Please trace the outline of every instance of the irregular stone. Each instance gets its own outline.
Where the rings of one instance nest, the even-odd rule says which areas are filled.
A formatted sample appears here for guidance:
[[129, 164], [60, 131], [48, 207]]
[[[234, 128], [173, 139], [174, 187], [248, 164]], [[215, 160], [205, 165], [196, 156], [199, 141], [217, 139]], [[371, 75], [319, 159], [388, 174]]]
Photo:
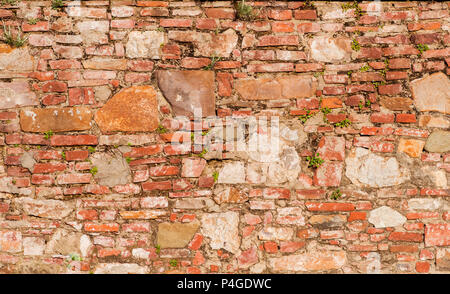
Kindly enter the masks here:
[[222, 187], [224, 188], [219, 188], [214, 190], [214, 198], [215, 202], [219, 204], [226, 203], [243, 203], [247, 201], [248, 199], [248, 195], [244, 192], [243, 191], [233, 187]]
[[450, 114], [450, 81], [447, 76], [447, 75], [441, 72], [438, 72], [426, 77], [415, 80], [410, 83], [411, 92], [414, 100], [414, 104], [416, 108], [420, 111], [435, 111], [440, 112], [446, 114]]
[[57, 229], [50, 239], [47, 243], [45, 250], [45, 254], [56, 254], [65, 255], [76, 254], [83, 257], [87, 256], [87, 249], [92, 245], [88, 237], [77, 232], [70, 232], [64, 229]]
[[39, 103], [35, 93], [30, 89], [28, 82], [0, 82], [0, 109], [17, 108], [17, 107], [38, 105]]
[[419, 127], [438, 128], [446, 129], [450, 128], [450, 121], [448, 118], [444, 117], [427, 115], [421, 115], [419, 118]]
[[31, 56], [29, 52], [28, 47], [13, 48], [6, 44], [0, 44], [0, 71], [18, 71], [22, 72], [29, 71], [34, 71], [36, 63], [33, 56]]
[[172, 106], [175, 115], [180, 116], [192, 116], [195, 108], [197, 112], [201, 111], [201, 117], [211, 116], [215, 116], [215, 90], [214, 71], [182, 71], [168, 70], [166, 71], [157, 71], [156, 74], [158, 85], [164, 96]]
[[239, 161], [234, 161], [236, 162], [226, 162], [222, 168], [219, 173], [218, 182], [218, 183], [229, 184], [235, 184], [244, 183], [245, 181], [245, 168], [244, 163]]
[[277, 215], [276, 222], [280, 224], [290, 224], [294, 225], [303, 226], [305, 225], [305, 219], [303, 215], [303, 211], [301, 208], [297, 207], [284, 207], [282, 208], [278, 208], [277, 211]]
[[131, 182], [131, 172], [128, 164], [121, 154], [98, 153], [94, 153], [90, 158], [93, 166], [97, 167], [97, 173], [95, 173], [94, 178], [98, 184], [110, 187], [113, 187], [117, 185], [124, 185]]
[[205, 201], [204, 199], [195, 198], [193, 199], [178, 199], [175, 203], [175, 208], [180, 209], [201, 209], [205, 207], [206, 206]]
[[90, 109], [83, 106], [78, 107], [49, 108], [22, 110], [20, 112], [20, 124], [23, 131], [28, 132], [44, 132], [51, 131], [55, 132], [74, 131], [88, 130], [91, 129], [91, 123], [92, 115]]
[[412, 139], [407, 139], [401, 138], [399, 142], [398, 148], [398, 152], [402, 152], [405, 153], [411, 157], [416, 158], [420, 157], [421, 154], [425, 143], [424, 141]]
[[[446, 171], [442, 169], [438, 168], [434, 166], [422, 166], [419, 173], [415, 174], [421, 178], [416, 182], [421, 182], [421, 181], [429, 179], [431, 183], [431, 185], [436, 187], [443, 188], [447, 188], [447, 180]], [[414, 172], [416, 171], [415, 169]]]
[[287, 75], [274, 78], [241, 79], [235, 79], [234, 86], [238, 94], [245, 100], [264, 100], [281, 99], [304, 98], [310, 97], [314, 95], [317, 88], [317, 80], [311, 76]]
[[182, 163], [182, 177], [199, 177], [202, 173], [206, 165], [206, 160], [202, 158], [183, 158]]
[[261, 240], [291, 240], [294, 234], [294, 230], [292, 228], [286, 227], [264, 227], [258, 234], [258, 238]]
[[141, 58], [160, 59], [162, 49], [161, 44], [165, 44], [165, 36], [164, 32], [154, 31], [142, 31], [144, 32], [136, 31], [131, 31], [128, 36], [128, 41], [126, 45], [126, 56], [130, 58]]
[[319, 166], [316, 170], [313, 179], [314, 185], [318, 186], [335, 187], [339, 186], [341, 181], [343, 168], [343, 162], [325, 162]]
[[20, 198], [16, 198], [12, 201], [19, 207], [28, 215], [38, 216], [39, 217], [53, 219], [62, 219], [70, 214], [73, 210], [73, 208], [69, 207], [65, 202], [57, 200], [40, 200], [27, 197]]
[[413, 102], [413, 100], [409, 98], [401, 97], [383, 97], [379, 99], [382, 106], [390, 110], [395, 110], [393, 111], [400, 110], [410, 110]]
[[90, 59], [84, 60], [82, 60], [83, 67], [86, 69], [93, 69], [112, 70], [126, 70], [127, 68], [127, 60], [125, 59], [116, 59], [101, 57], [95, 57]]
[[258, 258], [256, 246], [255, 248], [254, 246], [249, 249], [244, 251], [237, 257], [238, 263], [238, 267], [241, 268], [247, 268], [257, 263], [259, 259]]
[[438, 223], [436, 224], [426, 224], [425, 229], [425, 245], [426, 247], [435, 246], [449, 246], [450, 244], [450, 223]]
[[398, 185], [410, 179], [410, 174], [408, 169], [400, 167], [396, 158], [392, 157], [382, 157], [374, 154], [365, 148], [358, 148], [351, 150], [346, 159], [346, 176], [351, 180], [353, 184], [360, 185], [367, 185], [371, 187], [384, 187]]
[[286, 271], [293, 272], [319, 271], [323, 271], [336, 270], [342, 268], [347, 262], [347, 257], [345, 251], [340, 250], [338, 251], [321, 251], [305, 253], [304, 254], [288, 255], [269, 259], [269, 267], [273, 269], [273, 271], [277, 272], [281, 272], [285, 273]]
[[349, 59], [351, 55], [352, 51], [351, 46], [351, 40], [347, 38], [341, 37], [329, 37], [323, 36], [321, 37], [315, 37], [310, 44], [311, 58], [317, 61], [325, 62], [330, 63], [340, 61], [344, 59]]
[[412, 210], [430, 210], [430, 211], [434, 210], [438, 210], [443, 204], [441, 199], [433, 198], [414, 198], [408, 200], [408, 208]]
[[95, 100], [100, 101], [107, 101], [111, 95], [112, 93], [111, 89], [107, 86], [99, 86], [94, 88], [94, 92]]
[[36, 256], [43, 255], [45, 246], [45, 241], [43, 238], [35, 237], [25, 237], [23, 240], [23, 244], [24, 256]]
[[240, 244], [239, 227], [239, 214], [236, 212], [226, 212], [224, 213], [218, 213], [204, 214], [201, 218], [202, 228], [201, 226], [201, 231], [204, 236], [210, 239], [209, 245], [214, 250], [222, 248], [230, 252], [235, 254], [238, 252]]
[[406, 217], [391, 208], [386, 206], [383, 206], [372, 210], [369, 214], [368, 221], [373, 224], [375, 228], [396, 227], [401, 225], [407, 221]]
[[197, 231], [200, 225], [198, 221], [194, 222], [186, 223], [160, 223], [158, 226], [157, 240], [157, 244], [162, 248], [185, 248], [192, 239], [194, 235]]
[[145, 274], [148, 272], [148, 268], [143, 266], [139, 266], [138, 264], [130, 263], [99, 263], [94, 273], [97, 274]]
[[343, 137], [329, 136], [323, 136], [319, 143], [317, 151], [322, 159], [334, 160], [338, 160], [340, 161], [344, 160], [345, 156], [345, 138]]
[[31, 171], [32, 171], [36, 162], [32, 154], [28, 152], [24, 152], [19, 159], [20, 163], [21, 163], [22, 167], [26, 168]]
[[0, 231], [0, 251], [12, 253], [16, 253], [22, 251], [22, 236], [21, 232], [15, 231]]
[[436, 265], [439, 270], [445, 270], [450, 271], [450, 248], [438, 248], [436, 252]]
[[424, 148], [429, 152], [442, 153], [450, 151], [450, 131], [436, 130], [431, 133], [426, 142]]
[[122, 90], [111, 98], [107, 102], [103, 107], [96, 112], [95, 116], [95, 120], [103, 133], [118, 131], [127, 132], [149, 132], [153, 131], [158, 127], [159, 123], [158, 103], [156, 97], [156, 93], [151, 85], [149, 86], [133, 86]]
[[169, 39], [171, 39], [182, 42], [192, 42], [194, 45], [194, 56], [207, 56], [212, 57], [212, 56], [228, 58], [235, 47], [237, 46], [238, 36], [234, 30], [229, 29], [224, 32], [219, 34], [187, 31], [170, 31], [168, 35]]
[[316, 227], [320, 229], [326, 229], [339, 227], [343, 225], [346, 221], [346, 216], [342, 215], [312, 215], [308, 221], [311, 224]]

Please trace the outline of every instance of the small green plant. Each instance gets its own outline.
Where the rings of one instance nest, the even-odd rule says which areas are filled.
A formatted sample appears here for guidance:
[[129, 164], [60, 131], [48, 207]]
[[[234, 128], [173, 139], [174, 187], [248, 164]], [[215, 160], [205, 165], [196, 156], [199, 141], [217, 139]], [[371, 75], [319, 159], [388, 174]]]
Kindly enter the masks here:
[[384, 60], [385, 68], [388, 69], [389, 67], [389, 60], [387, 59]]
[[217, 182], [219, 175], [220, 174], [216, 171], [214, 171], [212, 175], [214, 179], [214, 182]]
[[252, 6], [246, 4], [244, 0], [242, 0], [236, 4], [236, 8], [237, 16], [238, 19], [246, 21], [250, 21], [256, 18], [256, 15], [252, 7]]
[[365, 65], [360, 68], [360, 72], [365, 72], [369, 70], [370, 68], [370, 66], [366, 65]]
[[214, 67], [217, 62], [221, 60], [221, 57], [219, 57], [215, 55], [213, 55], [211, 61], [212, 62], [203, 68], [205, 70], [210, 70]]
[[331, 109], [327, 107], [323, 108], [321, 108], [321, 112], [323, 113], [323, 120], [326, 124], [328, 122], [327, 115], [327, 114], [331, 113]]
[[165, 32], [164, 28], [162, 27], [158, 27], [156, 30], [160, 32]]
[[170, 266], [175, 267], [177, 267], [178, 263], [179, 262], [175, 259], [171, 259], [169, 262]]
[[164, 126], [161, 125], [160, 124], [156, 130], [157, 133], [159, 134], [163, 134], [168, 132], [168, 128], [167, 130]]
[[330, 197], [330, 198], [334, 200], [338, 200], [342, 195], [341, 191], [338, 189], [334, 191], [333, 191]]
[[307, 111], [306, 109], [306, 114], [304, 115], [299, 115], [298, 118], [301, 122], [302, 120], [302, 123], [304, 123], [310, 118], [313, 116], [308, 109]]
[[155, 250], [156, 254], [160, 254], [161, 249], [160, 245], [156, 245], [155, 247], [156, 251]]
[[383, 81], [379, 82], [372, 82], [373, 86], [376, 88], [377, 88], [381, 85], [384, 85], [386, 83]]
[[79, 255], [75, 253], [71, 253], [70, 255], [69, 253], [69, 259], [72, 261], [82, 261], [82, 259]]
[[44, 138], [48, 140], [49, 139], [54, 135], [53, 131], [52, 130], [48, 130], [50, 131], [44, 132]]
[[358, 3], [359, 2], [355, 0], [353, 3], [343, 3], [341, 6], [341, 7], [344, 12], [348, 10], [349, 9], [354, 9], [354, 13], [357, 20], [359, 20], [362, 15], [364, 14]]
[[132, 159], [130, 157], [126, 157], [127, 164], [128, 163], [130, 163]]
[[31, 18], [27, 20], [28, 24], [33, 25], [35, 25], [37, 23], [38, 19], [32, 18]]
[[5, 43], [6, 43], [12, 47], [17, 47], [15, 48], [21, 47], [24, 45], [28, 38], [28, 36], [23, 37], [21, 29], [19, 28], [17, 33], [15, 37], [11, 32], [11, 28], [9, 25], [7, 28], [5, 24], [3, 24], [3, 35]]
[[314, 154], [316, 155], [311, 156], [307, 156], [306, 160], [308, 161], [308, 167], [313, 167], [317, 168], [325, 161], [319, 157], [319, 153]]
[[335, 127], [346, 127], [350, 125], [351, 123], [351, 121], [350, 120], [346, 118], [346, 119], [343, 120], [337, 123], [335, 123]]
[[366, 100], [365, 105], [366, 107], [370, 107], [371, 105], [371, 101], [370, 100]]
[[16, 184], [16, 180], [14, 178], [12, 181], [13, 186], [14, 185]]
[[98, 168], [95, 166], [90, 169], [90, 173], [94, 176], [98, 171]]
[[353, 72], [352, 71], [348, 71], [347, 74], [347, 75], [350, 79]]
[[52, 0], [52, 1], [51, 5], [52, 9], [56, 10], [60, 10], [62, 9], [64, 5], [62, 0]]
[[18, 0], [2, 0], [1, 3], [3, 5], [15, 5], [17, 1]]
[[357, 51], [358, 51], [362, 48], [361, 47], [359, 43], [356, 39], [353, 39], [351, 45], [352, 50]]
[[90, 146], [88, 148], [88, 152], [91, 153], [97, 152], [96, 151], [96, 149], [94, 147]]
[[202, 132], [202, 136], [206, 136], [210, 131], [211, 130], [207, 130]]
[[208, 150], [204, 149], [200, 152], [202, 153], [196, 154], [193, 155], [203, 158], [204, 156], [207, 152], [207, 151]]
[[303, 5], [302, 8], [310, 9], [314, 9], [315, 7], [315, 5], [310, 1], [312, 0], [306, 0]]
[[40, 150], [42, 148], [40, 147], [42, 146], [38, 145], [37, 144], [36, 149]]
[[421, 56], [425, 51], [429, 50], [429, 49], [428, 45], [424, 44], [417, 44], [416, 47], [419, 51]]
[[66, 161], [66, 155], [64, 151], [62, 151], [61, 155], [64, 161], [65, 159]]

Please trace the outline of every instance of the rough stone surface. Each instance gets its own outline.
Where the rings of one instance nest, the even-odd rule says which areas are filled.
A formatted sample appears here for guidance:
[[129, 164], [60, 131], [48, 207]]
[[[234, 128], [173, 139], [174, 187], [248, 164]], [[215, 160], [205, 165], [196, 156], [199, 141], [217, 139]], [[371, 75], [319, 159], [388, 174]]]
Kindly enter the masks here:
[[139, 266], [138, 264], [128, 263], [100, 263], [97, 267], [94, 273], [97, 274], [146, 274], [148, 270], [147, 267], [143, 266]]
[[14, 203], [23, 210], [26, 214], [50, 219], [62, 219], [69, 215], [73, 210], [73, 208], [69, 207], [66, 202], [61, 201], [57, 200], [39, 200], [27, 197], [23, 197], [14, 199]]
[[226, 203], [243, 203], [247, 201], [248, 199], [248, 195], [244, 192], [236, 188], [232, 187], [226, 187], [222, 188], [219, 188], [214, 190], [214, 198], [215, 202], [219, 204]]
[[376, 227], [376, 228], [395, 227], [399, 226], [406, 222], [406, 217], [398, 212], [391, 208], [386, 206], [383, 206], [372, 210], [369, 214], [368, 221]]
[[87, 251], [92, 244], [91, 243], [88, 236], [78, 233], [70, 232], [64, 229], [58, 229], [52, 237], [46, 244], [45, 253], [50, 254], [57, 254], [64, 255], [77, 254], [83, 257], [88, 255]]
[[450, 248], [438, 248], [436, 254], [436, 266], [441, 270], [445, 270], [450, 271]]
[[347, 262], [347, 254], [343, 251], [319, 251], [315, 252], [310, 252], [302, 254], [290, 255], [279, 257], [269, 259], [269, 265], [274, 271], [279, 272], [302, 272], [309, 271], [320, 272], [325, 271], [336, 270], [342, 268]]
[[104, 133], [117, 131], [128, 132], [138, 132], [153, 131], [157, 128], [159, 124], [158, 103], [156, 97], [156, 93], [152, 86], [133, 86], [120, 91], [120, 92], [115, 95], [99, 110], [95, 113], [95, 121]]
[[182, 161], [182, 177], [199, 177], [202, 173], [206, 165], [206, 160], [202, 158], [184, 158]]
[[86, 107], [67, 107], [63, 108], [57, 108], [37, 109], [21, 110], [20, 115], [20, 122], [22, 130], [28, 132], [46, 132], [51, 131], [55, 132], [74, 131], [89, 130], [91, 127], [91, 122], [92, 114], [90, 109]]
[[438, 199], [430, 198], [415, 198], [408, 200], [408, 208], [412, 210], [437, 210], [441, 208], [444, 205], [442, 200]]
[[177, 40], [184, 42], [192, 42], [194, 45], [194, 55], [197, 56], [222, 57], [229, 58], [233, 49], [237, 46], [238, 37], [237, 33], [233, 29], [229, 29], [220, 34], [208, 33], [180, 31], [171, 31], [168, 35], [169, 39]]
[[235, 161], [237, 162], [229, 162], [225, 163], [221, 170], [220, 170], [218, 179], [218, 183], [227, 184], [233, 184], [244, 183], [245, 181], [245, 167], [243, 163], [241, 162]]
[[16, 81], [18, 82], [0, 82], [0, 109], [5, 109], [17, 107], [38, 105], [38, 101], [36, 98], [36, 93], [32, 92], [28, 82]]
[[182, 248], [186, 247], [191, 240], [194, 235], [197, 231], [200, 225], [198, 222], [193, 222], [189, 223], [162, 223], [158, 225], [157, 244], [162, 248]]
[[399, 152], [403, 152], [407, 154], [411, 157], [416, 158], [420, 157], [421, 154], [425, 143], [424, 141], [412, 139], [405, 139], [401, 138], [399, 142], [398, 149]]
[[0, 70], [3, 71], [21, 71], [19, 72], [31, 71], [35, 69], [35, 63], [34, 57], [30, 55], [28, 47], [16, 48], [12, 48], [8, 45], [4, 44], [0, 44]]
[[425, 229], [425, 244], [427, 247], [430, 246], [449, 246], [450, 244], [450, 223], [436, 223], [434, 224], [426, 224]]
[[201, 117], [211, 116], [215, 115], [215, 105], [214, 82], [214, 72], [210, 71], [157, 71], [156, 74], [158, 85], [164, 96], [171, 105], [175, 114], [181, 116], [192, 116], [194, 113], [194, 109], [201, 109]]
[[384, 187], [398, 185], [408, 180], [410, 176], [408, 170], [400, 166], [396, 158], [392, 157], [382, 157], [374, 154], [365, 148], [357, 148], [352, 150], [348, 155], [345, 161], [347, 166], [345, 174], [355, 185], [366, 185], [372, 187]]
[[143, 58], [160, 59], [161, 55], [161, 44], [164, 44], [165, 42], [164, 32], [154, 31], [145, 31], [141, 32], [137, 31], [131, 31], [128, 36], [128, 41], [126, 45], [126, 56], [130, 58]]
[[444, 73], [440, 72], [429, 75], [430, 76], [414, 80], [410, 84], [412, 95], [414, 99], [414, 104], [416, 108], [420, 111], [435, 111], [443, 113], [448, 114], [450, 113], [450, 80]]
[[125, 159], [119, 154], [110, 154], [94, 153], [90, 158], [93, 166], [97, 167], [97, 173], [95, 173], [94, 178], [98, 184], [110, 187], [113, 187], [117, 185], [124, 185], [128, 183], [131, 179], [131, 174], [130, 169]]
[[212, 249], [220, 249], [222, 248], [235, 254], [238, 250], [240, 245], [240, 240], [238, 227], [239, 221], [239, 214], [235, 212], [225, 212], [223, 213], [216, 213], [206, 214], [201, 217], [201, 224], [202, 222], [201, 231], [206, 237], [211, 239], [209, 243]]
[[436, 130], [431, 133], [426, 142], [424, 148], [429, 152], [436, 152], [441, 153], [450, 151], [450, 131]]
[[334, 62], [346, 59], [350, 57], [352, 50], [350, 45], [351, 41], [350, 39], [341, 37], [336, 38], [324, 37], [317, 37], [312, 40], [310, 45], [311, 53], [311, 58], [317, 61], [326, 62]]
[[310, 97], [314, 95], [317, 88], [317, 81], [312, 76], [287, 75], [274, 78], [241, 79], [235, 80], [235, 88], [238, 94], [245, 100], [270, 100], [281, 99], [304, 98]]

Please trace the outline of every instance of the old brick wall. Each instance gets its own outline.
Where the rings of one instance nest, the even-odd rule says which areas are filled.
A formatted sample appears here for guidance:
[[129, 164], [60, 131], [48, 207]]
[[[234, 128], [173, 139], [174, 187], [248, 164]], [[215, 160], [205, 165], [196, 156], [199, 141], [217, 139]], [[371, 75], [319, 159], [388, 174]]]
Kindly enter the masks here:
[[[105, 1], [64, 1], [60, 8], [55, 1], [3, 1], [0, 10], [3, 40], [0, 44], [0, 144], [2, 150], [0, 172], [0, 272], [5, 273], [152, 273], [171, 272], [194, 273], [290, 273], [294, 272], [365, 273], [441, 273], [450, 271], [450, 225], [448, 177], [450, 170], [450, 67], [450, 2], [348, 2], [247, 2], [253, 9], [251, 14], [236, 13], [236, 1]], [[236, 150], [232, 144], [275, 137], [275, 143], [262, 143], [257, 150]], [[238, 124], [265, 118], [274, 120], [242, 133], [232, 131]], [[200, 143], [212, 137], [224, 137], [218, 126], [230, 127], [224, 142], [206, 146]], [[22, 44], [13, 44], [19, 29], [28, 39]], [[194, 107], [202, 111], [203, 120], [192, 117]], [[9, 31], [12, 35], [11, 46], [6, 44]], [[279, 153], [270, 153], [278, 145]], [[194, 120], [180, 120], [181, 115]]]

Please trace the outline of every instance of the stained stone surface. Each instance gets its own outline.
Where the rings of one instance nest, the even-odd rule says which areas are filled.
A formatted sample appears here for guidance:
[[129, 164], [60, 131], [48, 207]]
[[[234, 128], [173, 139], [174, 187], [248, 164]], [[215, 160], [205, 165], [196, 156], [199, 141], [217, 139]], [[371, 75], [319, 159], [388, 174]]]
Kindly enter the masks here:
[[66, 202], [57, 200], [40, 200], [27, 197], [20, 198], [15, 198], [14, 201], [15, 205], [23, 210], [26, 214], [50, 219], [61, 219], [69, 215], [73, 210]]
[[131, 31], [128, 36], [128, 41], [126, 45], [126, 56], [130, 58], [143, 58], [160, 59], [161, 55], [161, 44], [164, 44], [165, 42], [164, 32], [154, 31], [146, 31], [142, 32], [136, 31]]
[[317, 271], [323, 271], [334, 270], [342, 268], [347, 262], [347, 256], [345, 252], [341, 250], [337, 251], [323, 251], [309, 252], [301, 254], [297, 254], [287, 255], [281, 257], [271, 258], [269, 260], [269, 265], [274, 271], [279, 272], [287, 272], [285, 271], [294, 272]]
[[351, 54], [352, 50], [350, 45], [351, 41], [350, 39], [341, 37], [333, 38], [335, 37], [317, 37], [312, 40], [310, 45], [311, 53], [311, 58], [317, 61], [326, 62], [335, 62], [349, 58]]
[[211, 116], [215, 115], [215, 89], [214, 72], [210, 71], [202, 71], [196, 70], [192, 71], [170, 70], [156, 71], [156, 76], [158, 83], [158, 85], [164, 96], [172, 106], [175, 115], [180, 116], [192, 116], [194, 113], [194, 109], [200, 109], [202, 117]]
[[431, 133], [426, 142], [424, 148], [429, 152], [434, 152], [441, 153], [450, 151], [450, 132], [448, 131], [440, 130], [436, 130]]
[[448, 77], [442, 72], [438, 72], [426, 77], [414, 80], [410, 84], [412, 95], [414, 99], [414, 104], [416, 108], [420, 111], [435, 111], [443, 113], [448, 114], [450, 113], [450, 81]]
[[25, 81], [18, 81], [14, 82], [0, 82], [0, 109], [5, 109], [25, 106], [29, 106], [38, 105], [38, 101], [35, 93], [31, 91], [29, 84]]
[[376, 227], [376, 228], [395, 227], [399, 226], [406, 222], [407, 218], [398, 212], [391, 208], [386, 206], [383, 206], [370, 211], [368, 221]]
[[358, 148], [351, 150], [346, 159], [346, 170], [345, 175], [351, 180], [353, 184], [360, 185], [366, 185], [370, 187], [384, 187], [398, 185], [406, 181], [410, 178], [409, 170], [400, 166], [399, 163], [395, 157], [382, 157], [375, 154], [366, 149], [358, 147]]
[[201, 231], [204, 236], [211, 239], [209, 243], [212, 249], [220, 249], [222, 248], [231, 252], [235, 254], [238, 250], [240, 245], [239, 228], [238, 230], [239, 220], [239, 214], [236, 212], [225, 212], [223, 213], [218, 213], [204, 214], [201, 218]]
[[147, 86], [133, 86], [122, 90], [107, 101], [107, 103], [95, 113], [95, 120], [102, 132], [105, 133], [117, 131], [128, 132], [150, 132], [155, 130], [159, 124], [158, 104], [155, 91], [152, 86], [145, 85]]
[[20, 122], [22, 130], [26, 132], [44, 132], [51, 131], [55, 132], [74, 131], [89, 130], [91, 127], [92, 114], [90, 109], [83, 106], [78, 107], [50, 108], [42, 109], [37, 109], [39, 108], [24, 110], [20, 110]]
[[182, 248], [186, 247], [191, 240], [198, 229], [200, 225], [198, 221], [194, 222], [188, 223], [162, 223], [158, 225], [157, 244], [162, 248]]

